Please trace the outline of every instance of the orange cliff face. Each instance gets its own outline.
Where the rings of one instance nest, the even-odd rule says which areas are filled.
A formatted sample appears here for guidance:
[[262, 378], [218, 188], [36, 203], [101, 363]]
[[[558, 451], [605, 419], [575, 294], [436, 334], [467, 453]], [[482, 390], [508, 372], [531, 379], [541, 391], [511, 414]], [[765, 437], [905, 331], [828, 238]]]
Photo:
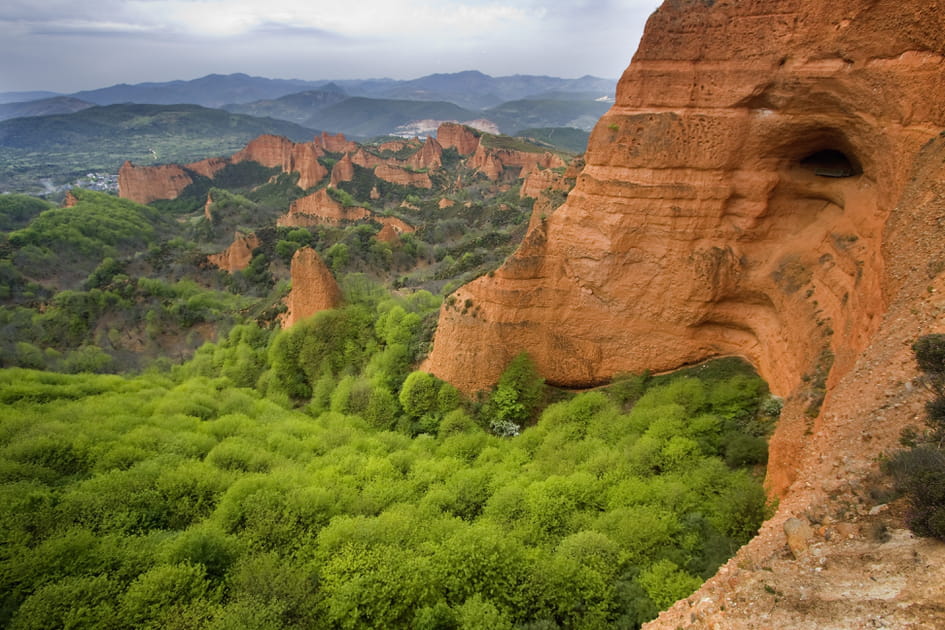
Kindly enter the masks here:
[[237, 232], [234, 236], [233, 242], [225, 251], [207, 256], [208, 261], [217, 267], [231, 273], [245, 269], [249, 266], [252, 259], [252, 252], [263, 244], [255, 233], [244, 234]]
[[473, 154], [479, 146], [480, 142], [480, 137], [469, 128], [458, 123], [451, 123], [447, 122], [440, 125], [437, 131], [437, 142], [444, 148], [456, 148], [457, 152], [462, 156]]
[[[813, 0], [759, 0], [744, 3], [666, 2], [650, 19], [639, 49], [619, 83], [616, 104], [599, 122], [590, 138], [585, 166], [565, 204], [531, 230], [517, 253], [494, 273], [457, 290], [455, 304], [472, 303], [467, 311], [444, 305], [426, 369], [469, 392], [490, 386], [517, 352], [528, 351], [549, 383], [578, 388], [603, 383], [620, 371], [668, 370], [716, 356], [740, 354], [752, 362], [777, 394], [789, 396], [788, 415], [819, 395], [808, 385], [826, 377], [827, 397], [875, 338], [898, 286], [887, 265], [891, 247], [910, 248], [910, 244], [889, 241], [888, 224], [910, 182], [910, 170], [924, 145], [937, 138], [945, 126], [944, 6], [919, 0], [879, 5], [868, 0], [825, 3]], [[779, 453], [779, 444], [798, 443], [780, 430], [773, 443], [769, 486], [780, 494], [794, 481], [790, 449]]]
[[[279, 167], [285, 173], [296, 172], [300, 175], [298, 184], [303, 190], [314, 186], [328, 176], [328, 169], [317, 159], [325, 154], [323, 150], [317, 143], [295, 143], [281, 136], [263, 135], [251, 141], [246, 147], [229, 158], [210, 158], [182, 166], [176, 165], [165, 165], [137, 167], [130, 162], [125, 162], [119, 171], [119, 196], [144, 204], [157, 200], [176, 199], [187, 186], [193, 183], [192, 173], [211, 178], [228, 165], [248, 161], [255, 161], [267, 167]], [[339, 141], [329, 138], [329, 144], [335, 146]]]
[[286, 214], [277, 220], [277, 225], [281, 227], [306, 227], [321, 224], [328, 224], [335, 225], [369, 218], [374, 215], [368, 210], [361, 207], [346, 207], [331, 197], [326, 189], [321, 189], [312, 194], [294, 201]]
[[138, 167], [127, 160], [120, 168], [118, 176], [118, 184], [119, 196], [141, 204], [146, 204], [156, 200], [175, 198], [194, 181], [184, 168], [178, 165], [167, 165]]
[[234, 155], [231, 160], [233, 164], [245, 161], [255, 161], [267, 167], [279, 167], [286, 173], [297, 172], [301, 175], [297, 186], [303, 189], [312, 187], [328, 175], [328, 169], [317, 160], [325, 153], [317, 143], [295, 143], [281, 136], [263, 135], [250, 142], [245, 148]]
[[282, 328], [287, 328], [299, 321], [313, 315], [318, 312], [338, 307], [342, 301], [341, 291], [334, 277], [315, 250], [305, 247], [296, 251], [291, 262], [291, 278], [292, 288], [286, 299], [287, 311], [282, 320]]

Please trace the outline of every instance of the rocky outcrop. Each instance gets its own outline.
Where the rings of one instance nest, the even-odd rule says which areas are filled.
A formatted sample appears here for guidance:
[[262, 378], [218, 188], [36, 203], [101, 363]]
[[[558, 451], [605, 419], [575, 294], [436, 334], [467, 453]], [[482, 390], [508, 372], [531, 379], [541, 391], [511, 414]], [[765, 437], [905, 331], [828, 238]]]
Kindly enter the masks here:
[[298, 186], [304, 189], [312, 187], [328, 175], [327, 168], [317, 160], [324, 155], [324, 150], [316, 143], [295, 143], [281, 136], [264, 135], [255, 139], [231, 158], [231, 162], [254, 161], [271, 168], [278, 167], [287, 173], [296, 172], [300, 174]]
[[[667, 1], [650, 19], [639, 50], [619, 83], [616, 103], [593, 129], [585, 165], [566, 203], [532, 231], [503, 268], [456, 291], [456, 304], [473, 304], [466, 312], [446, 304], [441, 312], [434, 347], [425, 368], [470, 392], [491, 385], [514, 354], [528, 350], [549, 382], [578, 387], [603, 383], [619, 371], [669, 370], [718, 355], [739, 355], [751, 360], [775, 392], [788, 398], [772, 442], [767, 481], [770, 493], [781, 497], [778, 513], [740, 556], [739, 566], [759, 566], [785, 549], [784, 521], [816, 504], [854, 495], [879, 454], [896, 446], [897, 431], [921, 411], [921, 396], [905, 386], [915, 375], [908, 345], [920, 334], [945, 328], [928, 299], [945, 266], [933, 229], [945, 214], [942, 163], [945, 123], [945, 7], [939, 2], [768, 0], [738, 2]], [[731, 610], [697, 623], [685, 603], [677, 616], [669, 614], [653, 627], [751, 627], [750, 610]], [[714, 583], [722, 593], [739, 588], [739, 582]], [[865, 627], [867, 619], [856, 616], [843, 627]], [[765, 627], [792, 627], [753, 620]]]
[[323, 131], [320, 136], [314, 138], [313, 144], [326, 152], [337, 153], [344, 153], [356, 151], [358, 147], [357, 143], [346, 139], [343, 133], [339, 133], [333, 135]]
[[407, 166], [418, 170], [425, 169], [434, 170], [441, 167], [442, 163], [442, 154], [443, 148], [435, 138], [428, 137], [417, 152], [410, 156], [406, 161]]
[[321, 189], [312, 194], [301, 198], [292, 203], [288, 212], [277, 220], [277, 225], [281, 227], [305, 227], [322, 224], [336, 225], [369, 218], [373, 215], [369, 210], [361, 207], [346, 207], [331, 197], [327, 189]]
[[400, 239], [400, 233], [391, 224], [384, 224], [375, 237], [378, 241], [390, 244], [398, 242]]
[[537, 199], [545, 189], [557, 187], [564, 180], [563, 176], [550, 169], [532, 170], [524, 179], [520, 191], [520, 196], [525, 197], [531, 197]]
[[252, 252], [262, 245], [258, 236], [254, 233], [244, 234], [236, 231], [232, 244], [224, 251], [220, 253], [208, 255], [208, 261], [217, 267], [231, 273], [245, 269], [252, 259]]
[[415, 232], [415, 228], [403, 220], [396, 217], [375, 217], [374, 220], [379, 223], [385, 228], [389, 227], [399, 234], [411, 233]]
[[336, 162], [332, 168], [330, 179], [330, 186], [336, 186], [342, 182], [351, 181], [355, 176], [355, 168], [352, 160], [350, 154], [346, 153], [341, 159]]
[[515, 150], [490, 148], [481, 142], [473, 155], [468, 161], [468, 166], [476, 170], [492, 180], [498, 180], [507, 169], [519, 169], [515, 176], [524, 177], [535, 170], [542, 169], [566, 167], [564, 160], [558, 156], [549, 152], [540, 153]]
[[417, 172], [411, 171], [385, 163], [376, 167], [374, 171], [375, 176], [383, 180], [400, 185], [427, 189], [431, 189], [433, 185], [431, 180], [428, 174], [424, 172]]
[[494, 153], [481, 144], [480, 144], [474, 153], [466, 163], [469, 167], [484, 175], [489, 179], [494, 181], [499, 179], [503, 172], [503, 166]]
[[119, 196], [141, 204], [147, 204], [153, 201], [176, 198], [186, 187], [193, 183], [193, 179], [184, 168], [178, 165], [165, 165], [138, 167], [127, 160], [120, 168], [118, 176], [118, 184]]
[[387, 160], [367, 151], [365, 151], [363, 147], [360, 147], [350, 155], [353, 163], [364, 168], [368, 168], [372, 169], [378, 166], [387, 164]]
[[282, 328], [288, 328], [297, 322], [321, 311], [338, 307], [342, 301], [341, 292], [334, 277], [315, 250], [304, 246], [294, 254], [291, 263], [291, 280], [292, 288], [286, 299], [287, 310], [282, 319]]
[[463, 125], [456, 123], [447, 122], [441, 124], [437, 130], [437, 140], [443, 148], [455, 148], [460, 155], [470, 155], [474, 153], [479, 145], [479, 135], [469, 128]]
[[185, 168], [198, 174], [211, 179], [215, 177], [218, 172], [224, 168], [230, 163], [226, 158], [211, 158], [192, 163], [186, 165]]

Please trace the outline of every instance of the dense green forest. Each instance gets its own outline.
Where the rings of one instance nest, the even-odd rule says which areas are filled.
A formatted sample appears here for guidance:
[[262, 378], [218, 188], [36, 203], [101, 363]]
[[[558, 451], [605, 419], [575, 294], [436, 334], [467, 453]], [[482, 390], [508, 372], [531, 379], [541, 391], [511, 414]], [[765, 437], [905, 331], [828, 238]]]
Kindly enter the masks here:
[[[753, 535], [768, 512], [759, 478], [780, 405], [749, 367], [737, 359], [721, 360], [672, 375], [619, 375], [610, 386], [572, 393], [547, 386], [526, 353], [515, 357], [493, 389], [469, 397], [417, 367], [430, 348], [440, 303], [457, 286], [496, 267], [523, 237], [533, 202], [520, 198], [514, 180], [490, 182], [463, 171], [455, 152], [446, 152], [432, 192], [388, 184], [362, 168], [330, 194], [417, 227], [393, 243], [377, 241], [377, 222], [281, 229], [274, 221], [302, 191], [295, 177], [250, 164], [225, 169], [212, 181], [200, 178], [177, 200], [144, 206], [99, 193], [76, 191], [70, 208], [15, 194], [0, 197], [0, 624], [12, 628], [634, 628], [694, 589]], [[345, 303], [283, 330], [278, 326], [291, 255], [301, 246], [316, 248], [340, 282]], [[261, 239], [246, 269], [230, 273], [209, 266], [206, 256], [227, 246], [234, 232], [250, 229]]]

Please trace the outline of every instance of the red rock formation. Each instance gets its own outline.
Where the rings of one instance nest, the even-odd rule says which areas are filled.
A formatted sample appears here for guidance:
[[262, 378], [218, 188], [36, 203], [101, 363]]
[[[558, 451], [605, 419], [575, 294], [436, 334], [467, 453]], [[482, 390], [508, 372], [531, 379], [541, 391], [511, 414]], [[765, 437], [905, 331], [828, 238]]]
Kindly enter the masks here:
[[277, 220], [277, 225], [281, 227], [304, 227], [321, 224], [328, 224], [337, 225], [347, 222], [351, 222], [371, 217], [372, 213], [367, 209], [359, 207], [346, 207], [331, 197], [326, 189], [320, 189], [314, 193], [293, 202], [288, 212]]
[[292, 288], [286, 299], [287, 310], [282, 319], [282, 328], [288, 328], [297, 322], [321, 311], [338, 307], [342, 301], [341, 292], [331, 272], [320, 258], [316, 251], [307, 246], [296, 251], [291, 262], [291, 280]]
[[374, 172], [377, 177], [383, 180], [393, 183], [406, 186], [413, 186], [419, 188], [432, 189], [432, 182], [428, 174], [420, 172], [414, 172], [384, 163], [376, 167]]
[[378, 166], [386, 164], [387, 160], [367, 151], [362, 147], [358, 147], [356, 151], [350, 156], [353, 163], [364, 168], [374, 168]]
[[400, 234], [391, 224], [385, 224], [375, 237], [379, 241], [387, 243], [394, 243], [400, 240]]
[[486, 176], [489, 179], [494, 181], [499, 179], [502, 175], [503, 169], [502, 163], [498, 160], [494, 152], [480, 144], [471, 158], [468, 159], [467, 165], [471, 168]]
[[355, 142], [347, 140], [343, 133], [333, 135], [323, 131], [320, 136], [315, 137], [313, 143], [314, 144], [325, 151], [335, 153], [343, 153], [356, 151], [358, 146]]
[[406, 160], [406, 164], [415, 169], [428, 169], [433, 170], [441, 167], [442, 163], [442, 152], [443, 148], [435, 138], [428, 137], [420, 149]]
[[520, 190], [520, 196], [527, 197], [538, 198], [543, 190], [553, 188], [565, 179], [563, 175], [559, 175], [554, 171], [550, 169], [533, 170], [525, 177]]
[[401, 140], [394, 140], [383, 143], [378, 146], [378, 150], [382, 152], [390, 151], [396, 153], [412, 145], [415, 146], [419, 146], [419, 142], [415, 140], [408, 140], [405, 139]]
[[479, 145], [479, 136], [466, 126], [457, 123], [445, 122], [440, 125], [437, 131], [437, 139], [440, 145], [444, 148], [456, 148], [460, 155], [469, 155], [475, 152]]
[[415, 228], [404, 221], [396, 217], [376, 217], [373, 219], [382, 225], [382, 226], [391, 228], [400, 234], [411, 233], [415, 232]]
[[[616, 103], [591, 133], [584, 169], [566, 203], [528, 235], [518, 252], [499, 270], [456, 291], [456, 304], [473, 303], [467, 314], [444, 305], [434, 347], [425, 368], [470, 392], [492, 383], [516, 352], [528, 350], [549, 382], [576, 387], [604, 382], [618, 371], [667, 370], [717, 355], [742, 355], [754, 363], [776, 393], [789, 396], [771, 446], [767, 487], [781, 498], [779, 512], [727, 570], [744, 572], [772, 563], [786, 547], [781, 523], [816, 502], [853, 494], [879, 454], [896, 446], [896, 433], [921, 410], [921, 395], [913, 394], [909, 343], [921, 334], [945, 329], [928, 288], [942, 274], [928, 262], [942, 261], [940, 238], [933, 228], [945, 213], [942, 179], [945, 154], [945, 4], [936, 0], [875, 1], [755, 0], [740, 2], [671, 0], [650, 17], [641, 45], [619, 84]], [[801, 612], [790, 625], [757, 618], [758, 606], [723, 607], [708, 621], [695, 616], [699, 593], [653, 627], [803, 627]], [[837, 627], [866, 627], [869, 619], [908, 613], [909, 593], [903, 589], [897, 599], [868, 599]], [[732, 593], [743, 579], [731, 574], [716, 578], [717, 593]], [[826, 399], [805, 418], [805, 408], [818, 397], [816, 381], [825, 382]], [[848, 599], [847, 590], [836, 584], [832, 603]], [[920, 622], [890, 622], [897, 627], [930, 627]]]
[[[882, 231], [906, 184], [910, 167], [923, 144], [936, 137], [945, 122], [942, 46], [942, 14], [917, 2], [879, 7], [863, 0], [834, 3], [757, 1], [745, 4], [668, 3], [652, 17], [638, 54], [619, 83], [617, 103], [592, 132], [585, 168], [568, 200], [492, 278], [483, 278], [457, 291], [458, 301], [480, 305], [475, 318], [444, 306], [428, 369], [469, 391], [489, 385], [518, 350], [530, 351], [549, 382], [577, 386], [593, 385], [623, 370], [665, 370], [713, 356], [735, 354], [750, 358], [777, 393], [803, 396], [802, 376], [826, 369], [817, 362], [826, 351], [835, 357], [827, 384], [831, 388], [850, 368], [875, 334], [889, 299]], [[791, 478], [781, 477], [772, 486], [782, 492]], [[876, 36], [894, 24], [890, 37]]]
[[185, 165], [186, 169], [193, 171], [205, 177], [212, 179], [217, 173], [228, 165], [229, 161], [223, 158], [210, 158]]
[[287, 173], [299, 171], [300, 177], [298, 184], [300, 188], [306, 189], [312, 187], [328, 175], [328, 171], [317, 159], [325, 154], [319, 145], [312, 143], [297, 144], [281, 136], [263, 135], [253, 140], [242, 150], [237, 153], [230, 159], [233, 164], [245, 161], [254, 161], [271, 168], [278, 167]]
[[67, 208], [76, 206], [79, 202], [77, 198], [71, 190], [66, 193], [62, 206], [63, 207]]
[[519, 168], [518, 177], [525, 177], [531, 172], [538, 169], [543, 169], [565, 167], [566, 163], [558, 156], [549, 152], [538, 153], [505, 149], [498, 149], [487, 147], [484, 143], [480, 143], [473, 156], [468, 160], [467, 165], [471, 168], [476, 170], [492, 180], [498, 180], [507, 168]]
[[355, 175], [355, 168], [350, 154], [346, 153], [333, 167], [331, 172], [330, 183], [331, 186], [337, 186], [339, 183], [352, 180]]
[[233, 242], [224, 252], [207, 256], [209, 262], [219, 268], [231, 273], [247, 268], [252, 258], [252, 252], [262, 244], [256, 233], [244, 234], [236, 231]]
[[437, 206], [441, 209], [445, 209], [451, 207], [455, 205], [455, 201], [454, 201], [445, 197], [440, 199]]
[[137, 167], [127, 160], [119, 169], [118, 180], [119, 196], [142, 204], [146, 204], [156, 200], [174, 199], [193, 181], [189, 174], [179, 165], [168, 165]]

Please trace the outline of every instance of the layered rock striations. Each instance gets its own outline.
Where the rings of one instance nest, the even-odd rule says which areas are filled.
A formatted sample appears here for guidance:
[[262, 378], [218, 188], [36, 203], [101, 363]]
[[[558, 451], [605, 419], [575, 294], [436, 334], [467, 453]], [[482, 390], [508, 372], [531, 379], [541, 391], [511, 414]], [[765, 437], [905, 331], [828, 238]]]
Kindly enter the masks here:
[[[616, 105], [601, 119], [591, 136], [585, 166], [566, 204], [529, 234], [519, 251], [493, 275], [459, 289], [455, 303], [477, 305], [466, 312], [444, 306], [428, 369], [470, 392], [491, 385], [508, 361], [521, 350], [529, 351], [550, 383], [578, 387], [600, 384], [621, 371], [668, 370], [715, 356], [740, 354], [754, 363], [777, 394], [790, 395], [816, 417], [818, 400], [848, 373], [874, 338], [897, 288], [886, 267], [891, 247], [909, 247], [889, 240], [888, 223], [910, 182], [910, 170], [924, 145], [937, 139], [945, 126], [943, 44], [945, 15], [937, 2], [876, 3], [863, 0], [836, 2], [758, 0], [746, 3], [669, 1], [651, 17], [637, 54], [619, 83]], [[784, 492], [794, 476], [782, 471], [769, 476], [774, 491]], [[790, 466], [779, 454], [777, 438], [772, 446], [775, 467]]]

